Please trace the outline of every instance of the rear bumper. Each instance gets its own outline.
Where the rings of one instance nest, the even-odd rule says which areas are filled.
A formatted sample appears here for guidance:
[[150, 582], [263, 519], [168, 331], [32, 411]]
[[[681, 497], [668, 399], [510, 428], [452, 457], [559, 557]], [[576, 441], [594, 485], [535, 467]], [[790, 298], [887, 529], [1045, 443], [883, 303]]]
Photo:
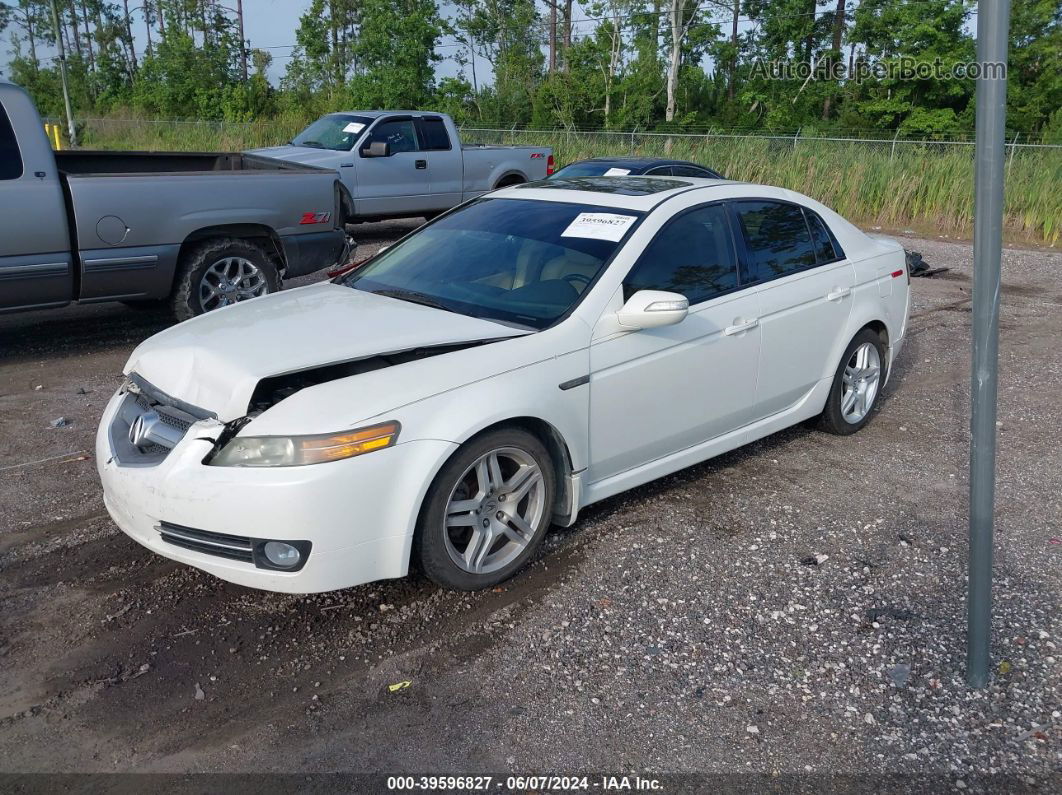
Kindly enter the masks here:
[[285, 278], [292, 278], [304, 275], [340, 264], [348, 250], [346, 234], [341, 228], [326, 231], [280, 237], [286, 261]]

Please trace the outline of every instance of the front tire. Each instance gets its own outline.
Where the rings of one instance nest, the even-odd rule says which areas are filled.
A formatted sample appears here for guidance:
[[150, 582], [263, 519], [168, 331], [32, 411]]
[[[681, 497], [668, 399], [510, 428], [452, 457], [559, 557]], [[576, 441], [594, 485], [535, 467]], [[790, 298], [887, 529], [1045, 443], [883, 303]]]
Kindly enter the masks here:
[[837, 435], [849, 435], [858, 431], [868, 423], [879, 396], [883, 377], [885, 356], [881, 338], [872, 329], [864, 328], [855, 337], [846, 349], [836, 373], [824, 410], [820, 418], [820, 427], [827, 432]]
[[440, 586], [456, 590], [471, 591], [489, 587], [510, 578], [527, 564], [547, 533], [551, 520], [555, 488], [554, 470], [548, 451], [534, 435], [516, 428], [491, 431], [466, 443], [443, 467], [427, 493], [415, 533], [413, 549], [425, 574]]
[[264, 246], [255, 241], [235, 238], [218, 238], [205, 241], [184, 253], [178, 265], [178, 274], [170, 305], [178, 320], [184, 320], [227, 305], [278, 291], [281, 287], [278, 263], [274, 255]]

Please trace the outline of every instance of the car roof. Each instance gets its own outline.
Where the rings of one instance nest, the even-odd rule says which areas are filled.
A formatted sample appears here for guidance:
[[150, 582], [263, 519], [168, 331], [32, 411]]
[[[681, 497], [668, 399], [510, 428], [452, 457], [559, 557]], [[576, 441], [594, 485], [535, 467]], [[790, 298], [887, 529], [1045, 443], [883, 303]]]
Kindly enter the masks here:
[[666, 165], [688, 165], [700, 168], [706, 168], [699, 164], [691, 161], [671, 159], [665, 158], [622, 156], [611, 157], [607, 156], [602, 156], [575, 161], [569, 165], [590, 162], [605, 164], [622, 164], [646, 167]]
[[340, 111], [324, 114], [327, 116], [338, 116], [355, 115], [370, 118], [377, 118], [383, 116], [390, 116], [394, 115], [403, 116], [421, 116], [425, 115], [436, 116], [440, 116], [445, 114], [432, 111], [410, 110], [351, 110], [349, 111]]
[[601, 177], [591, 177], [557, 178], [527, 183], [499, 190], [489, 194], [491, 197], [588, 204], [647, 212], [671, 197], [695, 189], [730, 186], [744, 184], [729, 180], [709, 179], [705, 178], [630, 176]]

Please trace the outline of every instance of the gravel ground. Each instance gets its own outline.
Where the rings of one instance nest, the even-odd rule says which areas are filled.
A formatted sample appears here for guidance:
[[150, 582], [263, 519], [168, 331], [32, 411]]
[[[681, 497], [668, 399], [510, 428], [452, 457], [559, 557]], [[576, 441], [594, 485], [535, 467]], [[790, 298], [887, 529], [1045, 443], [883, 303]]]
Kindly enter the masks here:
[[[927, 789], [1052, 789], [1062, 782], [1059, 589], [1062, 570], [1061, 356], [1062, 254], [1033, 250], [1006, 250], [1001, 331], [1000, 438], [992, 684], [973, 692], [964, 683], [965, 580], [971, 248], [963, 243], [904, 239], [947, 275], [915, 281], [910, 336], [873, 422], [856, 437], [838, 439], [802, 426], [591, 507], [573, 528], [553, 531], [536, 563], [506, 586], [475, 595], [442, 592], [418, 576], [305, 598], [246, 590], [152, 555], [116, 531], [103, 510], [91, 452], [95, 426], [132, 345], [169, 322], [162, 316], [97, 305], [0, 319], [0, 771], [350, 771], [384, 773], [710, 773], [903, 775]], [[412, 227], [398, 222], [362, 226], [357, 236], [369, 251]]]

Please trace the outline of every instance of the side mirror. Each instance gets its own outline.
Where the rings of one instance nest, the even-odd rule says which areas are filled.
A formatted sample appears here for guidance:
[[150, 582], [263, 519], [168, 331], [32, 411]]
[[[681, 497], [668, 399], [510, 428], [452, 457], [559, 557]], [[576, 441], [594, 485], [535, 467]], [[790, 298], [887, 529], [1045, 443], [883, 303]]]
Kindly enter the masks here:
[[689, 306], [688, 299], [677, 293], [654, 290], [639, 290], [623, 306], [616, 315], [617, 322], [624, 329], [637, 330], [655, 328], [677, 324], [686, 318]]
[[368, 157], [390, 157], [390, 152], [389, 143], [384, 141], [372, 141], [362, 152], [363, 156]]

